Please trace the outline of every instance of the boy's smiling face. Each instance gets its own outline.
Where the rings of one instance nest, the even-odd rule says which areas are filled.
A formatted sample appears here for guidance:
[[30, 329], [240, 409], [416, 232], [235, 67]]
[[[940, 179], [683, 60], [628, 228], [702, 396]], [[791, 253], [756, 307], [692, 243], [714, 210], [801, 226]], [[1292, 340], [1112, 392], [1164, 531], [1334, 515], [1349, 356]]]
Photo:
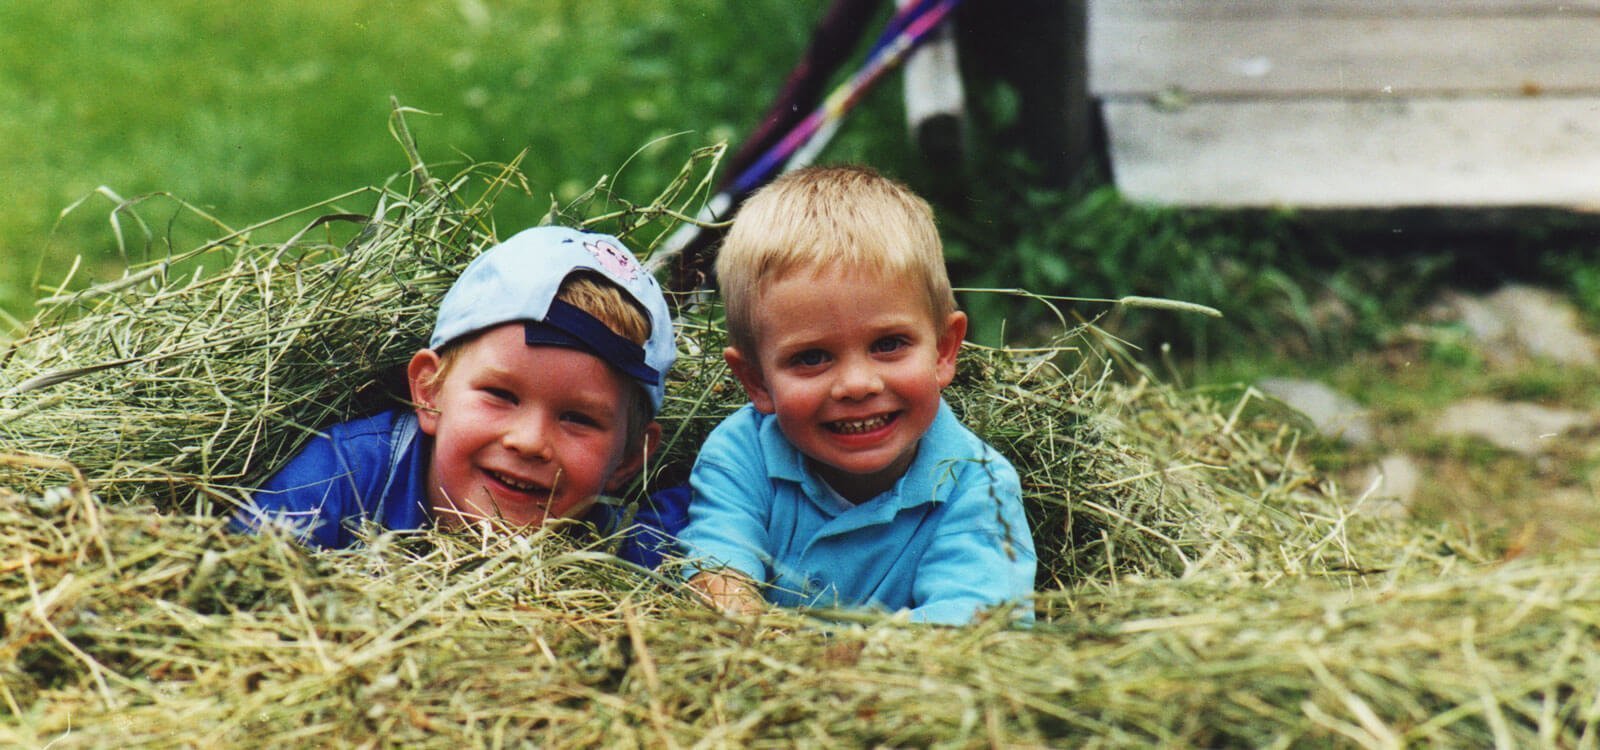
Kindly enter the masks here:
[[[596, 356], [571, 348], [526, 345], [521, 322], [495, 326], [462, 345], [444, 376], [437, 379], [440, 363], [437, 353], [425, 349], [413, 358], [409, 372], [421, 430], [434, 438], [428, 473], [429, 498], [438, 524], [448, 528], [481, 518], [493, 518], [515, 527], [538, 525], [546, 519], [582, 516], [602, 492], [617, 490], [642, 465], [642, 454], [626, 449], [631, 382]], [[660, 431], [653, 422], [646, 430]]]
[[957, 312], [935, 322], [920, 286], [905, 277], [883, 279], [875, 275], [822, 269], [792, 273], [763, 285], [753, 322], [757, 350], [751, 354], [731, 347], [724, 354], [758, 410], [776, 415], [785, 437], [810, 460], [812, 469], [841, 495], [856, 503], [890, 489], [912, 462], [919, 441], [937, 415], [940, 392], [954, 377], [956, 356], [967, 327], [964, 313]]

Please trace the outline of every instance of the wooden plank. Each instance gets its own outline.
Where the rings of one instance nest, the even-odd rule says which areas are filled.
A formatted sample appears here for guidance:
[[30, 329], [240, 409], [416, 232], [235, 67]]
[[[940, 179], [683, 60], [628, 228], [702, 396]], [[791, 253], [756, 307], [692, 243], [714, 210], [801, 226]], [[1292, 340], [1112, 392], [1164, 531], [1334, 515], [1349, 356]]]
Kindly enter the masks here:
[[1319, 18], [1353, 17], [1482, 16], [1554, 15], [1568, 17], [1600, 14], [1600, 0], [1090, 0], [1090, 17], [1132, 19], [1182, 19], [1193, 20], [1282, 17]]
[[1104, 104], [1114, 178], [1122, 193], [1133, 201], [1181, 206], [1347, 208], [1448, 206], [1465, 207], [1546, 207], [1600, 210], [1600, 97], [1516, 100], [1414, 100], [1207, 101], [1169, 110], [1144, 101], [1117, 101]]
[[1300, 96], [1308, 94], [1337, 96], [1432, 95], [1452, 92], [1506, 96], [1600, 92], [1600, 15], [1568, 18], [1544, 16], [1485, 18], [1430, 17], [1310, 20], [1290, 17], [1225, 19], [1198, 23], [1191, 20], [1091, 18], [1089, 42], [1090, 88], [1096, 97], [1142, 96], [1179, 89], [1187, 96]]

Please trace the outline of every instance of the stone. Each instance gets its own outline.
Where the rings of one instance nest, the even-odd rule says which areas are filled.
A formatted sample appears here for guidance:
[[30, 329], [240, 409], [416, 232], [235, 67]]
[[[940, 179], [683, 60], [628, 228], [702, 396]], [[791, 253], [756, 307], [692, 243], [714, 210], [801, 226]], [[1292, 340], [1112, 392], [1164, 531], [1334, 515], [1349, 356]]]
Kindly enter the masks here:
[[1582, 328], [1576, 308], [1553, 292], [1525, 285], [1505, 285], [1485, 299], [1486, 303], [1504, 320], [1513, 341], [1529, 355], [1561, 364], [1579, 366], [1593, 366], [1600, 363], [1600, 357], [1595, 340]]
[[1504, 450], [1530, 456], [1538, 455], [1554, 447], [1556, 441], [1567, 431], [1596, 423], [1594, 415], [1576, 410], [1552, 408], [1530, 403], [1497, 401], [1489, 399], [1473, 398], [1451, 404], [1438, 415], [1433, 425], [1433, 434], [1449, 437], [1478, 437]]
[[1600, 343], [1585, 329], [1575, 308], [1555, 292], [1527, 285], [1509, 284], [1486, 296], [1471, 296], [1452, 291], [1446, 293], [1429, 313], [1434, 320], [1460, 322], [1470, 338], [1480, 346], [1487, 360], [1495, 365], [1514, 365], [1531, 357], [1558, 364], [1588, 367], [1600, 365]]
[[1382, 495], [1394, 498], [1409, 507], [1422, 483], [1423, 475], [1422, 471], [1414, 461], [1406, 455], [1397, 453], [1384, 456], [1379, 462], [1378, 473], [1382, 480], [1379, 491]]
[[1443, 305], [1445, 317], [1453, 317], [1465, 327], [1472, 339], [1485, 344], [1503, 345], [1509, 342], [1510, 330], [1502, 314], [1481, 297], [1471, 296], [1452, 291], [1447, 293]]
[[1359, 479], [1360, 485], [1350, 488], [1359, 493], [1355, 512], [1372, 517], [1391, 519], [1406, 518], [1424, 480], [1423, 470], [1409, 456], [1399, 453], [1392, 453], [1383, 457], [1377, 465], [1371, 466]]
[[1269, 377], [1257, 381], [1255, 386], [1258, 390], [1306, 416], [1321, 435], [1356, 446], [1369, 445], [1374, 441], [1375, 435], [1369, 411], [1356, 401], [1321, 382], [1303, 379]]

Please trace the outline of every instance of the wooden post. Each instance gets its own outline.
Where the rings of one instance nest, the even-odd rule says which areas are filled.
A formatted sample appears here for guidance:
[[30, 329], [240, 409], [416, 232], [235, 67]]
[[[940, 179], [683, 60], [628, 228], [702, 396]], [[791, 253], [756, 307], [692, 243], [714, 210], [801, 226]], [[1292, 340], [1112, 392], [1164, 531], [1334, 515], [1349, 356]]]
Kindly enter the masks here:
[[[923, 160], [941, 173], [965, 171], [958, 168], [965, 163], [966, 106], [955, 37], [951, 29], [951, 21], [947, 21], [907, 58], [903, 72], [905, 109], [909, 135]], [[914, 0], [897, 0], [897, 6], [904, 8]]]
[[1008, 87], [1015, 95], [1017, 109], [1014, 121], [993, 121], [985, 124], [1002, 146], [1020, 147], [1037, 167], [1045, 183], [1062, 187], [1075, 179], [1090, 163], [1094, 119], [1087, 86], [1087, 0], [989, 0], [964, 4], [958, 15], [957, 33], [970, 88], [976, 93], [994, 85]]

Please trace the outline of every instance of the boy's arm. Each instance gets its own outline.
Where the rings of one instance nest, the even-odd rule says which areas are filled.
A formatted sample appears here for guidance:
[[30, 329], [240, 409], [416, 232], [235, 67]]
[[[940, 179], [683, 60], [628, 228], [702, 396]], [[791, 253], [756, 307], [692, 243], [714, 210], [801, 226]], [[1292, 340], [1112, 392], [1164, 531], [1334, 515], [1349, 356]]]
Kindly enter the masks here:
[[769, 559], [767, 524], [773, 490], [759, 459], [752, 455], [750, 448], [757, 441], [756, 427], [736, 414], [713, 431], [704, 444], [691, 472], [690, 483], [693, 494], [688, 510], [689, 522], [678, 536], [684, 555], [692, 563], [688, 571], [691, 582], [703, 575], [719, 577], [735, 576], [759, 598], [759, 584], [767, 579]]
[[972, 463], [956, 474], [962, 484], [948, 501], [949, 506], [934, 539], [917, 570], [913, 591], [916, 606], [910, 611], [913, 621], [958, 625], [970, 622], [981, 609], [1007, 603], [1020, 603], [1022, 620], [1032, 621], [1031, 598], [1037, 564], [1032, 535], [1021, 500], [1020, 482], [1011, 466], [996, 456], [986, 464]]
[[236, 531], [255, 532], [265, 525], [277, 525], [285, 528], [303, 543], [322, 548], [337, 548], [349, 545], [341, 522], [352, 497], [351, 468], [328, 435], [316, 435], [281, 469], [254, 492], [248, 503], [237, 511], [229, 526]]

